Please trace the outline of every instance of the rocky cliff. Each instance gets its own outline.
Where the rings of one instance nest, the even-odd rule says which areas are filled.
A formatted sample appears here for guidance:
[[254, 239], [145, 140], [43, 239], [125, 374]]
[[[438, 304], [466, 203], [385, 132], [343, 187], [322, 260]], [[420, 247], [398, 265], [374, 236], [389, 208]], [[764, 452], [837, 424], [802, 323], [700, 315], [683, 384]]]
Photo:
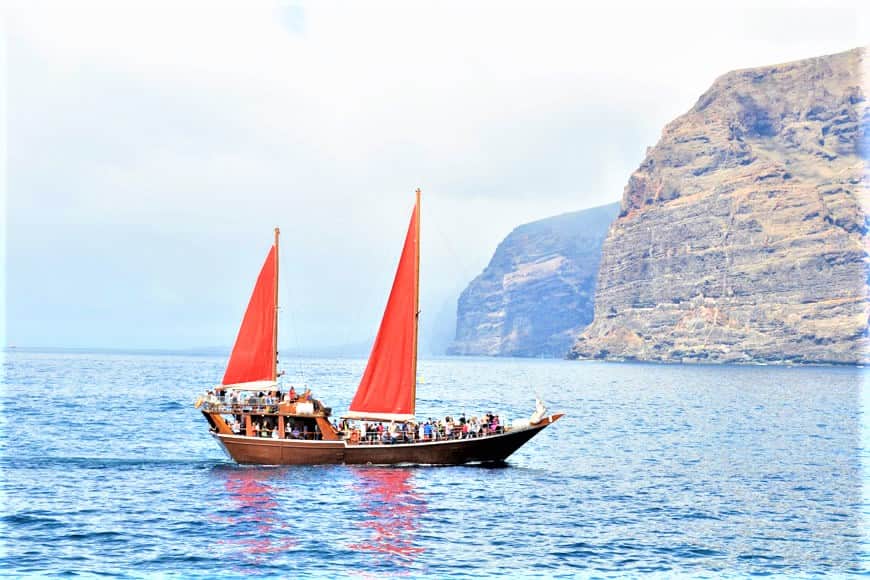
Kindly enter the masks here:
[[581, 335], [570, 352], [572, 357], [675, 361], [756, 362], [868, 362], [868, 326], [867, 187], [865, 179], [868, 112], [862, 87], [863, 49], [845, 53], [755, 69], [731, 72], [718, 79], [689, 112], [670, 123], [625, 187], [620, 213], [604, 241], [593, 322]]
[[519, 226], [502, 241], [486, 269], [470, 283], [458, 300], [456, 340], [448, 350], [448, 354], [518, 356], [564, 356], [577, 334], [593, 319], [593, 299], [602, 243], [610, 224], [619, 210], [618, 203], [566, 214]]

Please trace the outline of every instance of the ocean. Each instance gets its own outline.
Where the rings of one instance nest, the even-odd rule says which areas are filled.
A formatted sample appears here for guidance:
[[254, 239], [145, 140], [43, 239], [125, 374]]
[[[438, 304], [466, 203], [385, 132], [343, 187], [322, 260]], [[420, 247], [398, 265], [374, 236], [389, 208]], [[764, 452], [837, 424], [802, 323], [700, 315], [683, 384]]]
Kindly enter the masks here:
[[[868, 375], [862, 369], [644, 365], [550, 360], [447, 358], [420, 361], [417, 417], [495, 412], [511, 419], [530, 416], [538, 392], [551, 410], [568, 413], [498, 467], [381, 467], [371, 466], [241, 467], [230, 462], [209, 435], [206, 421], [192, 405], [198, 394], [221, 378], [225, 360], [214, 356], [99, 353], [44, 353], [13, 350], [5, 355], [0, 396], [0, 574], [222, 577], [447, 577], [536, 576], [599, 577], [640, 575], [710, 577], [765, 575], [792, 577], [868, 572], [867, 513], [861, 459], [867, 460], [861, 413]], [[307, 382], [317, 396], [338, 413], [347, 407], [366, 362], [359, 359], [293, 359], [281, 361], [290, 380]]]

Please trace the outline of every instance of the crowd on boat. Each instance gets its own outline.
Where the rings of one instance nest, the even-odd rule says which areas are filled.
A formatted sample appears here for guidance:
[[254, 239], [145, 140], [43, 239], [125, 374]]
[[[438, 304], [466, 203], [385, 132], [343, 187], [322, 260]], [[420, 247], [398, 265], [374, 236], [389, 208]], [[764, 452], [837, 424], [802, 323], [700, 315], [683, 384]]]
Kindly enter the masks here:
[[[313, 420], [286, 415], [280, 423], [276, 414], [283, 411], [286, 404], [295, 404], [297, 412], [300, 404], [310, 403], [310, 412], [323, 411], [328, 418], [330, 410], [313, 398], [311, 390], [306, 388], [300, 395], [292, 385], [287, 391], [245, 391], [220, 388], [208, 391], [198, 402], [215, 411], [231, 414], [228, 424], [234, 434], [276, 439], [319, 440], [323, 438], [320, 428]], [[348, 419], [333, 420], [331, 425], [340, 438], [352, 444], [375, 445], [446, 441], [477, 438], [504, 433], [509, 427], [509, 422], [498, 415], [488, 412], [479, 416], [466, 417], [465, 412], [456, 417], [447, 415], [442, 419], [429, 417], [424, 421], [356, 421]], [[245, 415], [251, 415], [251, 428], [249, 432], [245, 423]], [[279, 433], [283, 422], [284, 434]], [[539, 407], [540, 415], [543, 416], [543, 408]]]
[[365, 444], [388, 444], [442, 441], [475, 438], [502, 433], [507, 429], [499, 415], [487, 413], [479, 418], [475, 416], [467, 418], [463, 412], [458, 418], [447, 416], [442, 419], [429, 418], [421, 422], [399, 422], [361, 421], [356, 425], [348, 419], [333, 424], [342, 437], [352, 443]]
[[[442, 419], [430, 418], [422, 422], [385, 422], [362, 421], [355, 425], [351, 420], [333, 421], [331, 425], [340, 437], [354, 444], [392, 444], [443, 441], [476, 438], [503, 433], [508, 429], [497, 415], [488, 413], [479, 418], [475, 416], [467, 420], [463, 413], [457, 420], [449, 416]], [[317, 424], [309, 421], [284, 417], [284, 439], [322, 440], [322, 434]], [[279, 422], [276, 416], [261, 416], [252, 421], [252, 433], [254, 437], [280, 439]], [[228, 424], [234, 434], [242, 435], [247, 433], [242, 415], [235, 415], [228, 419]]]
[[[284, 421], [284, 439], [296, 439], [317, 440], [322, 439], [322, 434], [316, 423], [312, 423], [287, 417]], [[279, 423], [276, 416], [261, 416], [251, 422], [252, 434], [256, 437], [276, 439], [280, 438]], [[237, 415], [230, 418], [227, 422], [234, 435], [243, 435], [248, 434], [242, 416]]]
[[269, 413], [278, 412], [280, 405], [291, 404], [310, 403], [316, 412], [325, 409], [319, 400], [314, 398], [310, 389], [306, 388], [302, 393], [298, 393], [292, 385], [285, 393], [280, 390], [264, 391], [249, 391], [220, 388], [207, 391], [206, 395], [198, 400], [196, 406], [204, 405], [215, 410], [220, 407], [224, 407], [233, 412], [242, 411], [246, 412], [257, 411]]

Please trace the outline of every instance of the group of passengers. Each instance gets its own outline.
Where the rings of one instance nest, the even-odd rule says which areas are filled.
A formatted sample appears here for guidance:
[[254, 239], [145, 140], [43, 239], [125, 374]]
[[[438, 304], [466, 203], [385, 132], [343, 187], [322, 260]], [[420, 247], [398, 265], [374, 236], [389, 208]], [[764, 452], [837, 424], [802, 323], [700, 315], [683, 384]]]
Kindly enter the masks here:
[[347, 419], [338, 424], [332, 424], [344, 439], [365, 444], [388, 444], [442, 441], [482, 437], [505, 432], [504, 424], [498, 415], [487, 413], [480, 418], [473, 416], [468, 420], [463, 412], [457, 420], [448, 415], [443, 419], [429, 418], [422, 423], [408, 422], [391, 422], [386, 425], [382, 422], [371, 422], [361, 421], [355, 430]]
[[[320, 429], [315, 422], [309, 426], [309, 422], [302, 420], [296, 420], [290, 417], [284, 417], [284, 438], [291, 439], [321, 439]], [[279, 439], [280, 437], [278, 417], [272, 416], [263, 416], [251, 422], [253, 433], [255, 437]], [[229, 425], [233, 433], [237, 435], [246, 434], [243, 415], [236, 415], [229, 420]]]
[[274, 412], [281, 403], [297, 403], [312, 402], [317, 410], [321, 407], [320, 402], [313, 398], [311, 390], [306, 388], [303, 393], [298, 394], [292, 385], [286, 393], [280, 390], [264, 391], [258, 391], [230, 390], [223, 388], [208, 391], [205, 398], [205, 402], [213, 406], [225, 405], [235, 409], [239, 407], [249, 407], [262, 406], [267, 407], [267, 411]]

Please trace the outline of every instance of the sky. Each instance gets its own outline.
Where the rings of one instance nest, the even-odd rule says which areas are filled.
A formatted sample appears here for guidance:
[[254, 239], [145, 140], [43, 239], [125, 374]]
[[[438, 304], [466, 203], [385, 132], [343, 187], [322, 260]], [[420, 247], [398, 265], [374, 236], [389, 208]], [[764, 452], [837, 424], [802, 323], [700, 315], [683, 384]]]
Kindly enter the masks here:
[[0, 200], [3, 309], [0, 330], [7, 346], [176, 349], [231, 346], [275, 226], [281, 226], [281, 347], [305, 351], [352, 345], [365, 350], [377, 330], [413, 204], [413, 189], [422, 187], [421, 353], [441, 352], [454, 320], [457, 294], [485, 267], [498, 243], [519, 224], [619, 200], [628, 178], [669, 121], [687, 111], [716, 78], [727, 71], [834, 53], [868, 43], [870, 26], [860, 2], [744, 1], [631, 3], [527, 2], [78, 2], [11, 1], [3, 4], [0, 55]]

